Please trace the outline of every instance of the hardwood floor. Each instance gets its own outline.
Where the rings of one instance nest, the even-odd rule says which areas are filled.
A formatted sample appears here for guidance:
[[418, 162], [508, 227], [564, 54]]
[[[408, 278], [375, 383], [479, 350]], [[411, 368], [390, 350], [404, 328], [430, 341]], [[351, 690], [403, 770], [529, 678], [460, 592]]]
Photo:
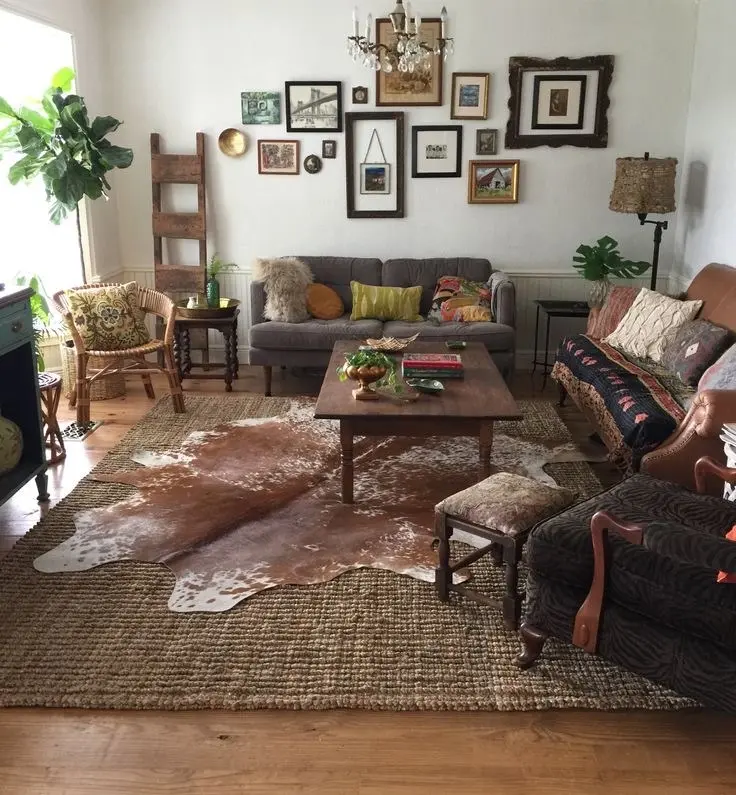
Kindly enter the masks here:
[[[161, 793], [208, 795], [318, 793], [387, 795], [447, 791], [506, 795], [513, 792], [605, 795], [719, 795], [734, 792], [736, 777], [736, 719], [712, 713], [600, 713], [565, 711], [541, 713], [384, 713], [349, 711], [317, 712], [197, 712], [179, 713], [0, 709], [0, 795], [27, 795], [157, 795]], [[93, 404], [93, 416], [106, 422], [83, 443], [69, 443], [67, 460], [49, 473], [52, 503], [63, 497], [151, 406], [140, 384], [130, 380], [126, 397]], [[0, 509], [0, 557], [38, 520], [40, 513], [31, 484]], [[274, 394], [317, 394], [321, 378], [274, 373]], [[577, 440], [584, 440], [590, 430], [577, 410], [569, 406], [560, 413]], [[261, 391], [260, 371], [245, 368], [235, 390]], [[513, 393], [521, 399], [541, 394], [532, 390], [529, 374], [518, 374]], [[187, 382], [188, 391], [216, 391], [227, 399], [219, 382]], [[605, 463], [594, 467], [603, 483], [613, 483], [618, 477]], [[549, 385], [544, 396], [554, 400], [555, 393]], [[62, 419], [72, 418], [64, 406]]]

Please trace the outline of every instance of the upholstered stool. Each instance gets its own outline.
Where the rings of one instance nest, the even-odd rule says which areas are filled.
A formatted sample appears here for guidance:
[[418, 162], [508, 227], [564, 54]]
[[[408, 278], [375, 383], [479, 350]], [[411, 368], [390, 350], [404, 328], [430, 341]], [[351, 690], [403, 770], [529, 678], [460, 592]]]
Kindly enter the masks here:
[[[435, 574], [435, 582], [439, 599], [447, 602], [452, 590], [476, 601], [502, 610], [505, 627], [515, 631], [518, 627], [524, 594], [518, 592], [518, 565], [521, 560], [523, 546], [532, 528], [541, 521], [552, 517], [572, 504], [576, 498], [575, 493], [563, 488], [546, 485], [528, 478], [508, 473], [499, 473], [447, 498], [435, 506], [435, 528], [438, 541], [438, 567]], [[493, 599], [453, 581], [453, 573], [474, 563], [489, 553], [496, 565], [505, 565], [505, 596], [501, 599]], [[455, 530], [490, 541], [453, 564], [450, 560], [450, 540]]]

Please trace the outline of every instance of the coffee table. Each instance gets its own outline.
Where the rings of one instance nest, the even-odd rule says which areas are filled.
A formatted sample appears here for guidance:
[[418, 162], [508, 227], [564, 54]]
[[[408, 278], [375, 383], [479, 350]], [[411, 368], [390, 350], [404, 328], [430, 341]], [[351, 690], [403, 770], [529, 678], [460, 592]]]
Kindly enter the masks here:
[[[344, 362], [346, 353], [355, 351], [359, 344], [355, 341], [340, 341], [335, 344], [330, 362], [315, 407], [315, 418], [340, 420], [342, 483], [342, 502], [351, 504], [354, 496], [353, 440], [355, 436], [398, 436], [421, 437], [444, 436], [477, 436], [479, 440], [480, 479], [489, 476], [494, 420], [522, 420], [523, 415], [485, 347], [480, 343], [471, 343], [460, 352], [465, 370], [465, 379], [444, 379], [445, 390], [439, 395], [423, 395], [413, 403], [402, 403], [386, 398], [370, 401], [355, 400], [352, 395], [353, 382], [340, 382], [335, 369]], [[405, 350], [412, 352], [447, 352], [442, 343], [415, 342]], [[396, 354], [399, 365], [402, 354]]]

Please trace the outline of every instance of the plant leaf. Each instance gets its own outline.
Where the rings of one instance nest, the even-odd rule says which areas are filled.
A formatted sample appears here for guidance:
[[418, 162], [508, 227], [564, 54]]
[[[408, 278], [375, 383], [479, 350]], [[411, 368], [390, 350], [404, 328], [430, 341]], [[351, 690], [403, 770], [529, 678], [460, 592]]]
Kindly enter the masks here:
[[108, 166], [107, 170], [114, 168], [126, 168], [130, 166], [133, 160], [133, 153], [131, 149], [112, 145], [101, 148], [101, 159], [104, 164]]
[[93, 120], [91, 127], [91, 136], [94, 141], [98, 141], [102, 139], [110, 133], [118, 129], [121, 124], [120, 121], [111, 116], [98, 117]]
[[46, 116], [42, 115], [39, 111], [23, 106], [18, 109], [17, 116], [30, 125], [37, 131], [49, 135], [53, 132], [54, 122]]
[[59, 225], [67, 216], [67, 210], [63, 204], [57, 200], [51, 204], [49, 211], [49, 217], [52, 224]]
[[16, 115], [11, 105], [2, 97], [0, 97], [0, 116], [6, 116], [15, 119]]
[[51, 80], [51, 84], [52, 88], [58, 89], [63, 92], [69, 91], [75, 78], [75, 73], [73, 69], [69, 67], [63, 67], [54, 74]]

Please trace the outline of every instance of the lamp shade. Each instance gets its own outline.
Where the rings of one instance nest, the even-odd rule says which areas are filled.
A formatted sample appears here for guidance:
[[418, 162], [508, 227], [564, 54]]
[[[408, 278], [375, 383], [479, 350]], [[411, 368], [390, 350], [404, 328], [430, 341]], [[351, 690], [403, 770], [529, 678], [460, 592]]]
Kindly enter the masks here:
[[628, 157], [617, 159], [615, 181], [610, 200], [610, 209], [617, 212], [643, 214], [653, 213], [658, 214], [675, 212], [675, 186], [677, 158], [640, 158]]

